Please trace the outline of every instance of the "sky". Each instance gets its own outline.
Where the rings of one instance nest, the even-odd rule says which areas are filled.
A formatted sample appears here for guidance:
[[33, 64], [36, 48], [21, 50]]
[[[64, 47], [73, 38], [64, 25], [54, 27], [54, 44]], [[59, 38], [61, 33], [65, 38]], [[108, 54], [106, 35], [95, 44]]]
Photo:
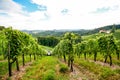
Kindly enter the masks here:
[[33, 30], [44, 30], [63, 29], [92, 29], [108, 25], [116, 24], [120, 24], [120, 0], [0, 0], [0, 25], [8, 27], [11, 26], [15, 29], [24, 30], [22, 29]]

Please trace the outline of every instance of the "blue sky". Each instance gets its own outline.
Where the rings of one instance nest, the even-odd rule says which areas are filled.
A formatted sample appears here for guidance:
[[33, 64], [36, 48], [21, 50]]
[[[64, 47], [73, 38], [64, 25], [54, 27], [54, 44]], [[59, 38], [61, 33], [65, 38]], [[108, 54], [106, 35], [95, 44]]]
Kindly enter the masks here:
[[62, 29], [92, 29], [107, 25], [116, 24], [120, 24], [120, 0], [0, 0], [0, 25], [7, 26], [5, 27], [11, 26], [16, 29], [26, 29], [31, 30], [36, 29], [43, 30]]
[[12, 0], [15, 2], [19, 4], [24, 6], [23, 9], [24, 10], [29, 12], [33, 12], [39, 10], [39, 9], [37, 4], [33, 4], [29, 1], [31, 0]]

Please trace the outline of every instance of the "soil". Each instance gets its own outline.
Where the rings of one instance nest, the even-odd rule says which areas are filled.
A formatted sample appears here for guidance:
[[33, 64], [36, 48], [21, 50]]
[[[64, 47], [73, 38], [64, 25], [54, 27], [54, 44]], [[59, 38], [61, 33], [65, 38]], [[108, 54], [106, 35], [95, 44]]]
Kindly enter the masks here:
[[[70, 76], [69, 74], [70, 78], [70, 80], [96, 80], [97, 78], [94, 74], [85, 69], [82, 68], [82, 67], [75, 64], [73, 66], [73, 72], [70, 72]], [[67, 65], [67, 63], [66, 63], [62, 60], [60, 60], [61, 62]]]
[[[69, 77], [70, 75], [70, 80], [95, 80], [98, 78], [94, 75], [96, 74], [94, 74], [91, 72], [90, 72], [87, 70], [83, 68], [82, 67], [82, 66], [75, 64], [74, 63], [73, 68], [74, 69], [72, 73], [71, 71], [70, 73]], [[14, 76], [10, 77], [11, 79], [12, 80], [21, 80], [23, 75], [26, 73], [26, 69], [29, 67], [31, 67], [29, 66], [33, 63], [31, 62], [29, 62], [24, 65], [26, 66], [20, 66], [20, 71], [13, 71], [12, 75]], [[97, 61], [94, 63], [99, 64], [105, 66], [107, 66], [111, 68], [112, 69], [120, 69], [120, 66], [116, 65], [114, 65], [110, 66], [108, 63], [104, 63], [99, 61]], [[7, 80], [8, 76], [8, 74], [2, 79], [3, 80]], [[66, 63], [62, 60], [60, 60], [61, 62], [67, 65], [67, 63]], [[93, 60], [89, 60], [90, 62], [94, 62]], [[58, 68], [58, 65], [55, 66]]]
[[7, 60], [0, 60], [0, 62], [7, 62]]
[[82, 80], [81, 74], [82, 76], [82, 74], [79, 70], [79, 69], [74, 66], [73, 69], [74, 69], [73, 72], [70, 73], [70, 80]]
[[21, 66], [20, 69], [20, 71], [17, 71], [13, 72], [13, 76], [10, 78], [13, 80], [21, 80], [22, 76], [26, 73], [26, 68], [31, 67], [29, 66], [33, 63], [32, 62], [28, 62], [28, 64], [27, 62], [25, 66]]
[[[101, 64], [100, 65], [109, 67], [113, 70], [118, 69], [120, 69], [120, 66], [113, 64], [111, 67], [109, 63], [105, 63], [100, 61], [96, 61], [95, 63], [97, 64]], [[94, 62], [93, 60], [89, 60], [89, 62]]]
[[[10, 79], [13, 80], [21, 80], [23, 75], [26, 73], [26, 69], [29, 67], [31, 67], [29, 66], [33, 63], [31, 62], [29, 62], [24, 65], [26, 66], [20, 66], [20, 71], [16, 71], [16, 70], [12, 72], [12, 75], [14, 75], [10, 77]], [[7, 80], [9, 77], [8, 78], [8, 74], [6, 75], [5, 76], [2, 80]]]

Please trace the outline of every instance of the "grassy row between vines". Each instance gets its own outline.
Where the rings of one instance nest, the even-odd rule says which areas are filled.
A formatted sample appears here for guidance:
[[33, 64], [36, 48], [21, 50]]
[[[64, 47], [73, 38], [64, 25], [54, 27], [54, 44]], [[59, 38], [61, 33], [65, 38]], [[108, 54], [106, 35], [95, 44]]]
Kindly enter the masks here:
[[88, 76], [91, 72], [92, 73], [95, 75], [90, 77], [94, 78], [92, 79], [95, 80], [95, 78], [99, 80], [119, 80], [120, 78], [120, 69], [117, 69], [113, 70], [109, 67], [100, 65], [101, 64], [97, 64], [94, 62], [89, 62], [89, 61], [82, 58], [77, 58], [76, 56], [74, 63], [75, 61], [75, 63], [79, 68], [81, 70], [84, 72], [86, 72], [87, 69], [88, 73], [87, 72]]
[[[117, 56], [116, 54], [111, 54], [112, 58], [113, 65], [117, 65], [120, 66], [120, 58], [118, 61]], [[104, 55], [99, 53], [98, 53], [97, 57], [97, 61], [104, 62]], [[89, 59], [93, 60], [94, 59], [94, 55], [90, 55], [92, 56], [88, 56], [88, 60]], [[108, 56], [107, 63], [111, 62], [110, 61], [109, 58]]]
[[53, 48], [46, 46], [40, 45], [42, 49], [49, 51], [52, 51]]
[[[118, 61], [117, 56], [116, 54], [111, 54], [112, 58], [113, 65], [117, 65], [120, 66], [120, 58]], [[97, 61], [104, 62], [104, 58], [105, 60], [104, 55], [105, 54], [102, 54], [98, 52], [97, 57]], [[87, 59], [90, 60], [94, 60], [94, 56], [93, 53], [89, 54], [88, 52], [87, 54]], [[84, 55], [82, 54], [81, 53], [80, 58], [84, 58]], [[107, 63], [109, 64], [110, 61], [109, 58], [108, 56]]]
[[[87, 58], [87, 60], [85, 60], [83, 55], [82, 54], [80, 59], [79, 60], [76, 56], [75, 60], [75, 64], [78, 64], [76, 65], [81, 66], [80, 69], [84, 69], [88, 70], [88, 71], [93, 73], [94, 75], [95, 73], [95, 77], [99, 80], [119, 80], [120, 78], [120, 68], [113, 70], [109, 67], [111, 66], [107, 67], [103, 66], [99, 64], [94, 63], [96, 62], [91, 62], [88, 60], [93, 60], [94, 59], [94, 55], [93, 54], [89, 55], [88, 53]], [[103, 34], [98, 33], [94, 34], [81, 37], [84, 39], [82, 40], [96, 39], [100, 36], [105, 35]], [[112, 55], [112, 59], [113, 65], [115, 65], [120, 66], [120, 59], [118, 60], [117, 61], [117, 56], [114, 52], [114, 54], [110, 54]], [[97, 57], [97, 61], [99, 61], [103, 63], [104, 63], [104, 54], [102, 54], [98, 53]], [[113, 34], [116, 39], [116, 40], [120, 40], [120, 35], [119, 37], [120, 33], [120, 29], [119, 29], [114, 32], [116, 33], [113, 33]], [[110, 61], [109, 58], [108, 56], [107, 63], [111, 62]]]
[[64, 64], [60, 62], [57, 58], [50, 56], [46, 56], [48, 57], [43, 57], [39, 60], [35, 61], [31, 66], [31, 67], [26, 70], [26, 72], [23, 77], [22, 80], [69, 80], [69, 78], [68, 67]]
[[[0, 79], [2, 79], [2, 77], [8, 73], [8, 64], [7, 60], [4, 60], [4, 62], [2, 57], [1, 61], [2, 59], [2, 62], [0, 62]], [[19, 66], [23, 65], [22, 64], [22, 56], [19, 56], [18, 60], [19, 62]], [[26, 55], [25, 58], [25, 63], [30, 62], [30, 60], [29, 56]], [[16, 69], [16, 66], [15, 61], [12, 66], [12, 71]], [[33, 56], [32, 59], [33, 61]], [[1, 57], [1, 56], [0, 55], [0, 57]]]

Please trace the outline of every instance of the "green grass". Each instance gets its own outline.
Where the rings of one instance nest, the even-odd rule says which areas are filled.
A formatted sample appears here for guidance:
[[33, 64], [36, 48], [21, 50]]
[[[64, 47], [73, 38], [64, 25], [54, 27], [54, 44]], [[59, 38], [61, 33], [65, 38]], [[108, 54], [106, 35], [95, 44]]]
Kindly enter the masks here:
[[40, 45], [42, 49], [49, 51], [51, 51], [53, 48], [52, 47], [44, 46]]
[[105, 35], [100, 33], [96, 33], [94, 34], [83, 36], [82, 37], [83, 40], [96, 39], [99, 37]]
[[[120, 66], [120, 58], [118, 61], [117, 56], [116, 54], [111, 54], [112, 58], [113, 65], [114, 64]], [[104, 55], [98, 52], [97, 55], [97, 61], [104, 62]], [[91, 55], [87, 55], [87, 58], [91, 60], [95, 59], [94, 58], [94, 55], [92, 53]], [[107, 61], [108, 64], [110, 61], [108, 56]], [[83, 54], [81, 58], [84, 58]]]
[[112, 68], [107, 67], [97, 64], [93, 63], [95, 62], [90, 62], [87, 60], [82, 59], [84, 58], [81, 59], [75, 58], [75, 64], [80, 65], [78, 66], [82, 66], [82, 69], [88, 70], [90, 72], [95, 74], [97, 79], [100, 80], [118, 80], [120, 77], [120, 71], [119, 73], [120, 69], [114, 70], [110, 69]]
[[[0, 62], [0, 79], [5, 75], [8, 73], [8, 63], [6, 59], [4, 62]], [[22, 64], [22, 56], [19, 56], [18, 60], [19, 62], [19, 66], [23, 65]], [[29, 62], [30, 60], [29, 61], [29, 56], [25, 56], [25, 63]], [[16, 64], [14, 62], [12, 65], [12, 70], [15, 70], [16, 68]], [[33, 58], [32, 59], [33, 61]]]
[[7, 73], [8, 67], [8, 66], [7, 62], [0, 62], [0, 76], [2, 76]]
[[3, 55], [0, 55], [0, 61], [3, 60], [4, 60], [4, 59]]
[[[100, 33], [96, 33], [94, 34], [83, 36], [82, 35], [83, 40], [93, 39], [97, 39], [96, 38], [101, 36], [105, 34]], [[113, 34], [117, 40], [120, 40], [120, 29], [119, 29], [114, 32], [116, 33], [113, 33]]]
[[67, 73], [68, 71], [68, 66], [64, 64], [61, 64], [60, 67], [59, 72], [63, 73]]
[[64, 73], [61, 73], [59, 72], [60, 66], [62, 63], [60, 63], [58, 59], [54, 57], [50, 56], [46, 56], [48, 57], [43, 57], [42, 59], [35, 62], [31, 65], [31, 67], [26, 70], [26, 74], [23, 76], [22, 80], [69, 80], [69, 75]]
[[117, 40], [120, 40], [120, 29], [119, 29], [117, 30], [116, 30], [114, 34], [113, 34]]
[[[52, 51], [53, 48], [51, 47], [40, 45], [42, 49], [46, 51], [46, 52], [51, 51]], [[47, 53], [43, 54], [46, 55], [46, 54]]]

